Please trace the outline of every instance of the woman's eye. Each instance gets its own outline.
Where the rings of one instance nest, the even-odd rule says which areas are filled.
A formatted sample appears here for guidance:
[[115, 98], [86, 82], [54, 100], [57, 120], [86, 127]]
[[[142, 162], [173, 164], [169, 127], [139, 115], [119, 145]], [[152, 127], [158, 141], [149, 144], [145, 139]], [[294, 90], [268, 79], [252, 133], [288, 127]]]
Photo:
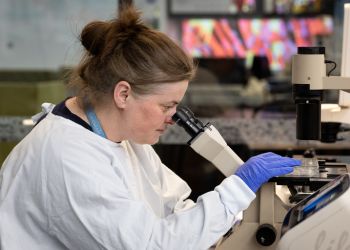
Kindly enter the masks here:
[[167, 111], [173, 108], [173, 106], [169, 106], [165, 105], [163, 107], [164, 111]]

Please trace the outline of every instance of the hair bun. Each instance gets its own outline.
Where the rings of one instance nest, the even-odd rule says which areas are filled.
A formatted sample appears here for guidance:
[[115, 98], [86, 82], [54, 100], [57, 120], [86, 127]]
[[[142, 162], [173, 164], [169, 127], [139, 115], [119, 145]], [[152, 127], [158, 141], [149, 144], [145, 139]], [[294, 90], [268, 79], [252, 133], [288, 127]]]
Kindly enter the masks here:
[[144, 25], [143, 24], [140, 17], [141, 13], [136, 10], [133, 6], [128, 6], [123, 8], [122, 8], [120, 12], [119, 11], [119, 16], [117, 20], [117, 25], [121, 33], [129, 30], [132, 29], [137, 29]]
[[85, 26], [81, 34], [80, 38], [82, 44], [85, 48], [91, 55], [97, 56], [101, 56], [101, 58], [104, 58], [111, 54], [118, 47], [122, 47], [129, 40], [135, 37], [139, 33], [144, 30], [149, 29], [142, 22], [140, 16], [141, 14], [131, 5], [122, 7], [119, 13], [119, 17], [108, 22], [98, 21], [92, 22]]
[[111, 24], [112, 26], [107, 37], [108, 48], [114, 47], [121, 46], [128, 40], [133, 38], [134, 36], [147, 28], [142, 22], [140, 17], [140, 13], [132, 6], [127, 6], [129, 7], [122, 8], [119, 14], [118, 20], [116, 18]]
[[88, 51], [93, 55], [97, 55], [101, 52], [102, 52], [104, 47], [106, 34], [107, 34], [109, 29], [110, 29], [110, 23], [101, 21], [94, 21], [85, 26], [81, 34], [80, 39], [82, 44], [85, 48]]

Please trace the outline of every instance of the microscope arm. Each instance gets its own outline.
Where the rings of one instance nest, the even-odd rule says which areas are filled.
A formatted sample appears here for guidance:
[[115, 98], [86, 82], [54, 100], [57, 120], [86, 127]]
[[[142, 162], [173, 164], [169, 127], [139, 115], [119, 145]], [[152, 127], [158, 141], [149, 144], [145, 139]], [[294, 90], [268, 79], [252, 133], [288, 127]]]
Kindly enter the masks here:
[[350, 108], [348, 107], [343, 107], [337, 104], [322, 104], [321, 107], [321, 122], [324, 123], [339, 123], [350, 124]]
[[210, 162], [218, 169], [227, 177], [231, 175], [244, 163], [236, 153], [228, 146], [226, 142], [218, 131], [214, 126], [209, 123], [205, 125], [198, 119], [194, 115], [191, 110], [185, 107], [180, 107], [177, 111], [172, 118], [179, 126], [184, 128], [185, 130], [191, 137], [190, 141], [188, 143], [193, 150], [206, 159]]
[[233, 174], [244, 162], [240, 158], [227, 144], [223, 138], [214, 126], [210, 125], [201, 133], [190, 142], [190, 147], [196, 152], [203, 157], [209, 161], [227, 177]]
[[350, 77], [341, 77], [334, 76], [330, 77], [323, 77], [323, 89], [332, 89], [339, 90], [339, 99], [338, 104], [321, 104], [321, 122], [325, 123], [326, 122], [339, 123], [350, 124], [350, 93], [348, 92], [350, 89], [349, 82], [350, 84]]

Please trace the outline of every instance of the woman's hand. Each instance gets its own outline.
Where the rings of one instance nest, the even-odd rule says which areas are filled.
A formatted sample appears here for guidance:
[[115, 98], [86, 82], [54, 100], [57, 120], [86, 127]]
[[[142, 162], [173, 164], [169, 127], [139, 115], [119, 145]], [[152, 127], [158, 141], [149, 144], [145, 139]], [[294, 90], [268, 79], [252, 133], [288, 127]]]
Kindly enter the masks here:
[[287, 157], [283, 157], [273, 153], [269, 152], [252, 157], [246, 162], [237, 170], [235, 174], [243, 180], [254, 193], [259, 189], [261, 185], [268, 181], [271, 178], [275, 176], [285, 175], [286, 174], [292, 172], [295, 166], [300, 166], [302, 161]]

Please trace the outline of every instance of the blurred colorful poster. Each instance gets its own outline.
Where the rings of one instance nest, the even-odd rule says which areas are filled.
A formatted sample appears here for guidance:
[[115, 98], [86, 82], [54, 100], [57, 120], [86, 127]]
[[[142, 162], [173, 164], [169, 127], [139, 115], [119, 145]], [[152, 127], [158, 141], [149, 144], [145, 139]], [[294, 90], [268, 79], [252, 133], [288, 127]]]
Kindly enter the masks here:
[[182, 46], [193, 56], [199, 58], [246, 58], [247, 66], [250, 66], [254, 55], [265, 56], [268, 58], [271, 71], [280, 71], [285, 69], [289, 65], [291, 58], [297, 51], [297, 47], [308, 46], [318, 46], [321, 37], [333, 34], [333, 20], [331, 16], [324, 15], [324, 16], [301, 18], [292, 18], [288, 19], [284, 18], [243, 18], [231, 20], [222, 18], [222, 19], [207, 18], [203, 19], [186, 19], [182, 21]]
[[232, 22], [230, 22], [226, 19], [187, 19], [182, 22], [182, 45], [193, 57], [210, 57], [219, 58], [246, 57], [246, 52], [244, 46]]
[[312, 39], [311, 35], [309, 31], [307, 20], [304, 18], [299, 19], [293, 18], [289, 21], [289, 28], [294, 37], [295, 42], [297, 47], [304, 47], [311, 46], [312, 44]]
[[254, 55], [267, 56], [270, 64], [270, 69], [274, 71], [283, 70], [290, 59], [292, 55], [296, 53], [296, 47], [292, 40], [288, 35], [287, 26], [283, 20], [275, 18], [276, 19], [239, 19], [238, 24], [239, 30], [247, 50], [247, 57], [253, 57]]
[[323, 16], [321, 17], [299, 18], [294, 18], [290, 19], [289, 24], [289, 30], [293, 36], [297, 47], [309, 46], [318, 45], [316, 40], [318, 36], [322, 36], [331, 35], [333, 32], [333, 21], [332, 17], [328, 16]]

